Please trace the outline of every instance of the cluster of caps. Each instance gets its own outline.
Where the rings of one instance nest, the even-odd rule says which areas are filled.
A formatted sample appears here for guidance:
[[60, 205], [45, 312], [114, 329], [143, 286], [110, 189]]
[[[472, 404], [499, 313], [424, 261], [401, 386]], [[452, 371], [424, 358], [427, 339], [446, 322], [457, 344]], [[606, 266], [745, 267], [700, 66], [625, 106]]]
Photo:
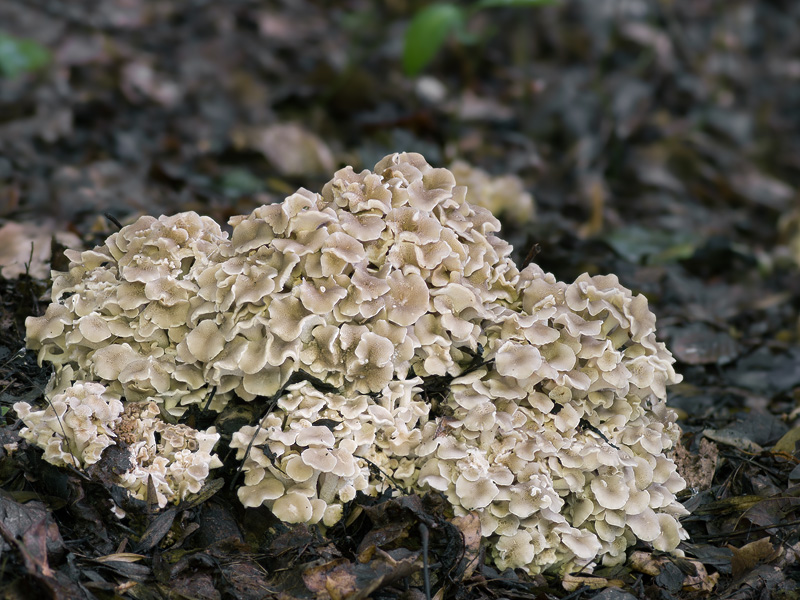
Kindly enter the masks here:
[[535, 205], [533, 197], [526, 190], [523, 182], [517, 175], [508, 175], [493, 176], [484, 170], [462, 160], [456, 160], [449, 167], [458, 184], [468, 188], [466, 199], [470, 204], [487, 208], [493, 215], [497, 215], [508, 221], [522, 224], [533, 220], [535, 216]]
[[[53, 464], [84, 469], [99, 462], [105, 449], [113, 445], [121, 445], [128, 453], [128, 471], [119, 474], [116, 483], [129, 491], [133, 497], [158, 503], [162, 507], [185, 498], [188, 494], [200, 491], [211, 469], [221, 467], [222, 463], [212, 452], [220, 437], [213, 427], [201, 432], [186, 425], [168, 423], [161, 419], [158, 405], [154, 402], [123, 402], [99, 382], [79, 381], [70, 384], [58, 376], [48, 394], [48, 407], [35, 411], [29, 403], [17, 402], [13, 408], [24, 423], [20, 436], [44, 449], [44, 459]], [[122, 515], [121, 509], [115, 506], [115, 513]]]
[[[302, 189], [281, 202], [232, 219], [230, 240], [212, 220], [191, 213], [137, 220], [91, 251], [70, 253], [70, 272], [54, 274], [53, 301], [43, 317], [28, 319], [28, 345], [78, 385], [103, 384], [107, 396], [128, 406], [152, 403], [177, 418], [193, 403], [220, 412], [233, 397], [275, 407], [260, 421], [235, 432], [231, 441], [246, 474], [238, 495], [246, 506], [267, 505], [283, 521], [334, 524], [357, 493], [377, 494], [388, 486], [417, 491], [441, 490], [459, 514], [477, 510], [496, 565], [537, 572], [555, 565], [616, 564], [638, 537], [661, 550], [674, 550], [685, 533], [677, 521], [684, 511], [674, 496], [685, 485], [666, 454], [680, 433], [665, 403], [665, 386], [678, 380], [670, 353], [655, 338], [655, 320], [643, 296], [634, 296], [613, 277], [582, 277], [567, 285], [532, 264], [521, 272], [509, 257], [512, 247], [494, 235], [500, 224], [489, 211], [466, 201], [467, 191], [448, 170], [433, 168], [418, 154], [394, 154], [362, 174], [344, 168], [317, 194]], [[31, 440], [46, 448], [34, 422], [27, 423]], [[210, 458], [212, 430], [198, 444]], [[288, 386], [291, 375], [304, 372], [306, 381]], [[171, 501], [190, 488], [184, 487], [163, 496]], [[173, 452], [162, 470], [166, 474], [179, 454]]]

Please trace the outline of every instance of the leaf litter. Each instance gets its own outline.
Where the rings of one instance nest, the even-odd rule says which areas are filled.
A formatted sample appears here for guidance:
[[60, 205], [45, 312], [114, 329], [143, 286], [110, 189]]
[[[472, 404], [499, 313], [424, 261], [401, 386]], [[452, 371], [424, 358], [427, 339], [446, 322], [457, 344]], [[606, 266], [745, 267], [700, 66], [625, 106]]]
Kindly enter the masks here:
[[[0, 278], [0, 541], [5, 562], [0, 587], [7, 597], [76, 598], [426, 598], [426, 580], [435, 599], [664, 598], [800, 598], [800, 491], [800, 318], [800, 119], [796, 110], [800, 87], [796, 31], [800, 7], [787, 2], [626, 3], [617, 7], [571, 1], [529, 11], [501, 8], [480, 14], [477, 29], [504, 33], [475, 38], [475, 52], [447, 43], [426, 70], [426, 87], [402, 75], [400, 46], [416, 3], [298, 2], [74, 2], [16, 1], [0, 4], [1, 39], [14, 41], [14, 69], [0, 78], [0, 217], [15, 230], [3, 248], [14, 267]], [[453, 517], [440, 497], [356, 498], [341, 524], [327, 530], [281, 524], [265, 510], [242, 508], [226, 486], [214, 486], [182, 504], [158, 512], [111, 485], [109, 474], [124, 467], [124, 459], [108, 452], [89, 479], [81, 472], [52, 468], [18, 438], [12, 403], [39, 399], [50, 376], [24, 348], [24, 318], [41, 312], [49, 263], [63, 269], [62, 245], [92, 245], [112, 231], [104, 212], [125, 223], [141, 214], [197, 210], [220, 221], [324, 180], [332, 165], [366, 165], [393, 150], [421, 151], [438, 164], [462, 158], [493, 174], [518, 175], [537, 200], [537, 218], [532, 224], [503, 223], [520, 260], [528, 254], [563, 281], [583, 273], [617, 273], [623, 284], [647, 295], [686, 380], [670, 393], [685, 433], [677, 457], [688, 480], [685, 559], [660, 555], [641, 543], [623, 565], [533, 578], [488, 567], [475, 514]], [[231, 424], [250, 416], [230, 414]]]

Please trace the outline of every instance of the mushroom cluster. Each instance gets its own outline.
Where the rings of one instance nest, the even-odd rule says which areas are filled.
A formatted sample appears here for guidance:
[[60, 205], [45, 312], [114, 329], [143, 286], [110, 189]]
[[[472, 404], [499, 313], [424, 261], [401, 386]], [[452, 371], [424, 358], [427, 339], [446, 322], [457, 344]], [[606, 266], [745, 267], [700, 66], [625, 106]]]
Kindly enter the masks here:
[[583, 566], [601, 556], [605, 566], [624, 561], [626, 548], [638, 538], [661, 550], [674, 550], [685, 535], [676, 518], [686, 513], [674, 495], [686, 486], [665, 453], [679, 437], [674, 414], [664, 405], [665, 385], [676, 380], [671, 357], [662, 344], [655, 341], [654, 318], [644, 299], [621, 287], [615, 276], [597, 277], [582, 276], [568, 286], [534, 265], [521, 272], [516, 284], [519, 306], [496, 310], [494, 323], [484, 325], [482, 342], [493, 363], [453, 380], [445, 405], [448, 415], [448, 436], [436, 437], [436, 422], [423, 426], [423, 444], [415, 450], [418, 456], [428, 458], [421, 467], [418, 484], [442, 491], [456, 508], [480, 511], [482, 534], [495, 540], [490, 549], [498, 567], [526, 565], [532, 570], [567, 561]]
[[20, 432], [20, 436], [44, 449], [44, 460], [59, 466], [69, 465], [80, 468], [84, 468], [99, 461], [104, 449], [115, 444], [115, 427], [122, 421], [123, 404], [118, 397], [108, 394], [105, 385], [96, 382], [78, 381], [59, 393], [51, 393], [47, 408], [43, 410], [33, 410], [30, 404], [23, 402], [15, 403], [14, 410], [26, 426]]
[[[140, 402], [127, 402], [120, 422], [115, 431], [121, 444], [126, 448], [131, 459], [131, 467], [125, 472], [120, 474], [117, 483], [128, 490], [136, 498], [156, 502], [161, 507], [184, 499], [190, 494], [197, 494], [202, 488], [211, 470], [222, 466], [221, 460], [212, 452], [220, 437], [213, 426], [201, 432], [187, 425], [168, 423], [161, 418], [159, 407], [154, 401]], [[148, 496], [154, 489], [156, 497]]]
[[521, 223], [527, 223], [535, 217], [535, 205], [532, 195], [527, 192], [521, 179], [514, 175], [507, 175], [493, 176], [484, 170], [474, 166], [463, 160], [457, 160], [451, 164], [449, 168], [455, 177], [457, 184], [468, 188], [466, 199], [470, 204], [486, 208], [494, 215], [502, 216], [512, 222]]
[[[184, 499], [188, 494], [200, 491], [211, 469], [222, 466], [221, 460], [211, 452], [220, 437], [213, 427], [201, 432], [182, 424], [170, 424], [161, 419], [158, 405], [154, 402], [124, 402], [101, 383], [79, 380], [57, 391], [60, 378], [56, 377], [53, 388], [48, 393], [48, 406], [43, 410], [35, 410], [26, 402], [14, 403], [14, 409], [25, 425], [20, 432], [21, 437], [44, 449], [44, 460], [59, 466], [71, 466], [82, 469], [99, 462], [105, 449], [111, 446], [119, 446], [125, 449], [129, 467], [127, 471], [120, 474], [117, 483], [137, 498], [151, 500], [163, 508], [167, 503]], [[156, 498], [148, 497], [149, 490], [155, 490]]]
[[407, 481], [416, 471], [412, 450], [421, 443], [420, 419], [427, 420], [429, 406], [419, 397], [422, 381], [419, 377], [400, 381], [393, 381], [378, 395], [322, 393], [307, 382], [290, 385], [286, 394], [278, 399], [276, 408], [257, 426], [247, 426], [234, 434], [230, 446], [237, 449], [237, 459], [244, 459], [245, 484], [238, 489], [239, 498], [248, 508], [266, 504], [279, 519], [290, 523], [305, 522], [332, 525], [342, 517], [344, 504], [354, 499], [358, 491], [374, 496], [386, 488], [386, 480], [371, 474], [371, 468], [390, 475], [400, 482]]
[[87, 251], [65, 250], [70, 261], [69, 272], [53, 272], [52, 301], [43, 316], [26, 320], [28, 347], [39, 351], [39, 360], [50, 362], [57, 367], [71, 366], [74, 379], [101, 381], [113, 393], [130, 401], [145, 401], [156, 397], [169, 413], [182, 414], [178, 405], [201, 401], [211, 393], [200, 369], [178, 358], [178, 346], [196, 327], [196, 313], [203, 310], [203, 302], [199, 299], [197, 278], [202, 275], [227, 239], [216, 222], [193, 213], [183, 213], [170, 217], [143, 217], [109, 237], [103, 245]]
[[[655, 339], [655, 320], [643, 296], [634, 296], [613, 276], [580, 278], [569, 285], [532, 265], [520, 271], [510, 258], [511, 246], [494, 235], [500, 224], [487, 209], [466, 202], [468, 192], [448, 170], [430, 167], [419, 154], [394, 154], [380, 161], [372, 172], [341, 169], [318, 195], [303, 189], [281, 202], [232, 219], [229, 239], [214, 222], [191, 213], [136, 221], [90, 252], [71, 252], [69, 273], [54, 273], [53, 302], [42, 317], [28, 319], [28, 345], [76, 385], [98, 385], [119, 402], [111, 421], [137, 412], [136, 427], [107, 426], [146, 469], [121, 475], [122, 484], [141, 495], [147, 476], [159, 482], [160, 500], [174, 500], [196, 490], [218, 461], [210, 454], [219, 435], [166, 424], [158, 414], [180, 417], [193, 403], [199, 410], [220, 411], [233, 400], [258, 403], [264, 417], [234, 433], [231, 442], [246, 476], [237, 494], [245, 506], [267, 505], [283, 521], [334, 524], [358, 492], [375, 495], [389, 487], [444, 493], [457, 515], [476, 510], [496, 565], [537, 572], [555, 565], [583, 567], [618, 563], [638, 537], [661, 550], [674, 550], [685, 534], [677, 519], [685, 512], [674, 496], [685, 485], [667, 454], [679, 435], [674, 413], [665, 406], [666, 385], [678, 381], [671, 354]], [[50, 443], [38, 424], [26, 421], [28, 438], [44, 448]]]

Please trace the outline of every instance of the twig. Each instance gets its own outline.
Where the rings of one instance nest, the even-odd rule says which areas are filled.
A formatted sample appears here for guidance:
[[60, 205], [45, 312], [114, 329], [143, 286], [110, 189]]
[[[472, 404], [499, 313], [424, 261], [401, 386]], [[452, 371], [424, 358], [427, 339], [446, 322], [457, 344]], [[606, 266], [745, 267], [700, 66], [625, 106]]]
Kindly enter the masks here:
[[419, 525], [419, 529], [421, 537], [423, 561], [423, 572], [424, 588], [426, 600], [431, 600], [430, 577], [428, 552], [429, 550], [429, 531], [427, 527], [424, 523], [420, 522]]
[[[784, 522], [772, 525], [755, 527], [749, 527], [746, 531], [734, 532], [736, 531], [727, 532], [723, 534], [709, 535], [693, 535], [691, 540], [698, 541], [706, 541], [727, 540], [733, 537], [745, 536], [757, 532], [767, 531], [773, 529], [778, 529], [800, 524], [800, 519]], [[746, 512], [742, 516], [742, 517], [746, 517]]]
[[364, 460], [370, 466], [376, 470], [392, 483], [392, 485], [404, 493], [404, 495], [408, 495], [411, 493], [401, 485], [390, 475], [386, 472], [382, 470], [379, 466], [369, 459], [363, 456], [353, 455], [356, 459]]
[[535, 242], [522, 262], [520, 268], [523, 269], [530, 264], [533, 260], [541, 251], [541, 245]]
[[104, 213], [105, 218], [107, 219], [119, 229], [117, 230], [121, 230], [123, 227], [119, 220], [115, 218], [112, 214], [108, 213]]
[[215, 395], [217, 387], [216, 386], [212, 387], [211, 392], [203, 409], [203, 412], [207, 412], [212, 401]]

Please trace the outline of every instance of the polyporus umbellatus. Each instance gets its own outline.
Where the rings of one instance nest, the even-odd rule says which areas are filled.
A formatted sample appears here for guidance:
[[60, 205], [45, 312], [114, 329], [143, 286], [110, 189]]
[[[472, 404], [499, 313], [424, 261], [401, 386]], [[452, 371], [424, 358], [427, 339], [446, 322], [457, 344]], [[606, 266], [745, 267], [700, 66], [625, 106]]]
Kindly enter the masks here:
[[[125, 401], [124, 408], [149, 415], [125, 442], [150, 472], [131, 470], [120, 481], [140, 495], [145, 475], [158, 480], [161, 504], [196, 490], [218, 461], [210, 455], [217, 433], [189, 434], [159, 423], [159, 411], [179, 418], [189, 405], [218, 412], [234, 399], [259, 403], [263, 418], [233, 433], [231, 443], [246, 475], [238, 493], [245, 506], [267, 505], [283, 521], [334, 524], [358, 492], [375, 495], [392, 483], [411, 491], [442, 491], [459, 515], [476, 510], [496, 565], [536, 572], [555, 565], [589, 567], [594, 563], [617, 564], [638, 537], [660, 550], [673, 550], [686, 535], [677, 518], [686, 512], [674, 496], [685, 486], [667, 453], [679, 436], [674, 413], [665, 406], [666, 385], [678, 381], [671, 354], [655, 339], [655, 320], [643, 296], [634, 296], [613, 276], [581, 277], [567, 285], [533, 264], [520, 271], [509, 257], [512, 247], [494, 235], [500, 224], [487, 210], [465, 202], [467, 191], [448, 170], [433, 168], [418, 154], [394, 154], [378, 163], [373, 172], [343, 169], [317, 194], [305, 190], [232, 220], [230, 240], [214, 222], [193, 213], [136, 221], [90, 252], [71, 252], [69, 273], [54, 273], [53, 302], [42, 317], [28, 319], [28, 344], [70, 380]], [[31, 420], [30, 407], [19, 406], [28, 439], [48, 449], [53, 443], [52, 419]], [[89, 418], [90, 425], [109, 432], [98, 447], [112, 440], [121, 405], [107, 409], [103, 415]], [[63, 432], [59, 457], [71, 448], [74, 428]], [[198, 448], [193, 451], [173, 440], [193, 438]], [[86, 454], [75, 436], [76, 460]]]
[[531, 221], [535, 215], [535, 206], [533, 198], [526, 190], [521, 179], [514, 175], [491, 176], [489, 173], [462, 160], [458, 160], [450, 164], [449, 169], [453, 174], [458, 185], [467, 186], [467, 193], [466, 200], [471, 204], [484, 207], [495, 215], [504, 217], [516, 223], [525, 223]]
[[[161, 419], [158, 405], [154, 402], [124, 402], [101, 383], [78, 380], [62, 390], [51, 389], [48, 393], [48, 407], [43, 410], [33, 410], [28, 403], [18, 402], [13, 407], [25, 425], [20, 432], [21, 437], [43, 448], [45, 460], [59, 466], [69, 465], [83, 469], [100, 461], [104, 449], [113, 445], [120, 445], [128, 451], [130, 469], [119, 476], [117, 483], [139, 499], [147, 499], [148, 487], [156, 492], [153, 500], [163, 507], [170, 501], [180, 501], [190, 493], [199, 492], [211, 468], [223, 466], [218, 457], [211, 453], [220, 436], [213, 428], [201, 432], [182, 424], [170, 424]], [[59, 377], [52, 382], [57, 386]]]

